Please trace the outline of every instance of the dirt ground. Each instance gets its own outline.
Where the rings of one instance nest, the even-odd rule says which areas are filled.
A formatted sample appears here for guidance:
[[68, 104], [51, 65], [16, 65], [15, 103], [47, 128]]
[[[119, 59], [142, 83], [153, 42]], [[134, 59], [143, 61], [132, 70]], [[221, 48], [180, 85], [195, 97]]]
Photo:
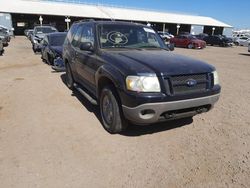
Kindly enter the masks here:
[[5, 188], [65, 188], [104, 187], [154, 187], [158, 188], [201, 187], [250, 187], [250, 56], [245, 47], [222, 48], [218, 47], [208, 47], [203, 50], [191, 50], [178, 48], [173, 52], [197, 58], [213, 64], [218, 70], [222, 87], [221, 98], [212, 111], [195, 117], [192, 122], [175, 121], [147, 126], [131, 126], [124, 134], [111, 135], [104, 130], [100, 122], [99, 110], [78, 94], [74, 95], [64, 84], [64, 73], [54, 73], [51, 68], [42, 62], [39, 55], [33, 55], [30, 42], [25, 37], [16, 37], [11, 42], [4, 55], [0, 57], [0, 187]]

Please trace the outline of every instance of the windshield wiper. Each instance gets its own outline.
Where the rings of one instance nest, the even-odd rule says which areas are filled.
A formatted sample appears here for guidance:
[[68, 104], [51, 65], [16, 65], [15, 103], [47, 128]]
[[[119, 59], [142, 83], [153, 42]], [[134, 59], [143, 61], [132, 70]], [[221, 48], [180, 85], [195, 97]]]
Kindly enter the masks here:
[[162, 48], [157, 46], [151, 45], [143, 45], [145, 46], [140, 46], [137, 48], [158, 48], [162, 49]]

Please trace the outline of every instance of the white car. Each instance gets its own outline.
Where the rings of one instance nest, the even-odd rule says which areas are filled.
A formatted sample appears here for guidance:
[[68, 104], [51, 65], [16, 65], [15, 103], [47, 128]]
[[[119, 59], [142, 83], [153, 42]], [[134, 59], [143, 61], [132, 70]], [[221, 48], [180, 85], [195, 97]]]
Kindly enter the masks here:
[[174, 35], [170, 34], [171, 33], [159, 31], [158, 33], [161, 37], [163, 40], [167, 41], [174, 37]]
[[246, 37], [241, 37], [235, 40], [235, 45], [243, 46], [247, 47], [250, 41], [250, 38]]

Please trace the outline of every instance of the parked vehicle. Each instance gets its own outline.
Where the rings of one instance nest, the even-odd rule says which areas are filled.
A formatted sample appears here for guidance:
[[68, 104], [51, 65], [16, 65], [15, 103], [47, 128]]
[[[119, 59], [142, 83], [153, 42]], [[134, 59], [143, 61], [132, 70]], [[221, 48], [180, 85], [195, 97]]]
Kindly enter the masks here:
[[202, 40], [197, 39], [195, 36], [191, 35], [180, 35], [175, 37], [171, 39], [170, 38], [170, 43], [171, 43], [178, 47], [183, 47], [191, 49], [195, 48], [196, 49], [202, 49], [206, 47], [206, 42]]
[[41, 51], [41, 47], [40, 43], [46, 34], [57, 32], [58, 32], [56, 28], [49, 26], [37, 26], [34, 28], [34, 32], [33, 35], [31, 35], [32, 48], [34, 52], [34, 53], [39, 52]]
[[[42, 60], [50, 65], [54, 66], [54, 62], [57, 61], [57, 65], [58, 65], [58, 61], [64, 62], [62, 60], [62, 52], [63, 46], [62, 48], [67, 33], [65, 32], [54, 32], [56, 33], [52, 33], [45, 36], [41, 43], [41, 56]], [[59, 65], [64, 65], [62, 64], [61, 64]], [[65, 66], [61, 67], [64, 68], [64, 67]]]
[[211, 36], [205, 37], [204, 40], [209, 45], [217, 45], [222, 47], [231, 46], [233, 45], [233, 43], [232, 39], [224, 37], [225, 36], [217, 35], [213, 35]]
[[175, 36], [167, 32], [165, 32], [159, 31], [158, 33], [160, 36], [164, 41], [168, 41]]
[[3, 44], [1, 38], [0, 39], [0, 56], [4, 53], [4, 49]]
[[11, 38], [9, 29], [4, 26], [0, 25], [0, 33], [1, 31], [4, 35], [8, 43], [9, 41], [10, 43]]
[[27, 37], [31, 42], [32, 38], [33, 34], [34, 34], [34, 30], [31, 30], [27, 32]]
[[250, 52], [250, 43], [249, 41], [248, 48], [248, 52]]
[[29, 33], [34, 30], [32, 29], [26, 29], [24, 32], [25, 36], [28, 38]]
[[210, 35], [207, 34], [205, 33], [201, 33], [197, 35], [195, 35], [196, 38], [202, 40], [206, 37]]
[[236, 39], [235, 43], [234, 41], [235, 45], [239, 46], [243, 46], [248, 47], [249, 41], [250, 43], [250, 38], [246, 37], [241, 37], [237, 39]]
[[7, 47], [8, 45], [9, 40], [8, 37], [9, 37], [5, 29], [0, 28], [0, 38], [2, 42], [4, 47]]
[[201, 61], [174, 54], [169, 51], [160, 37], [152, 28], [144, 25], [127, 22], [109, 21], [91, 21], [87, 22], [78, 22], [73, 24], [67, 35], [63, 48], [63, 58], [66, 69], [66, 84], [72, 90], [76, 89], [83, 95], [93, 104], [100, 104], [101, 117], [104, 128], [111, 133], [118, 133], [125, 129], [128, 121], [138, 124], [150, 124], [158, 122], [182, 118], [191, 118], [195, 115], [200, 113], [209, 111], [219, 98], [220, 88], [218, 79], [218, 75], [214, 67]]
[[234, 34], [233, 37], [233, 42], [235, 42], [240, 38], [245, 37], [250, 38], [250, 34], [249, 33], [246, 33], [242, 34]]

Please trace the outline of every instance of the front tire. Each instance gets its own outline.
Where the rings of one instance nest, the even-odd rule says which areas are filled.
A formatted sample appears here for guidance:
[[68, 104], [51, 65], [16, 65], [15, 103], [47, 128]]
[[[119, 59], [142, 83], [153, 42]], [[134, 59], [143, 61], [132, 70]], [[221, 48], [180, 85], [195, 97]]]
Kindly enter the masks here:
[[104, 87], [101, 92], [100, 101], [100, 107], [102, 122], [104, 127], [108, 132], [113, 134], [115, 133], [119, 133], [126, 129], [127, 125], [128, 125], [127, 121], [123, 116], [123, 114], [121, 110], [121, 106], [119, 104], [119, 100], [115, 88], [111, 85]]
[[74, 88], [74, 81], [71, 69], [68, 63], [65, 64], [66, 72], [66, 84], [69, 89], [73, 90]]
[[194, 47], [195, 46], [191, 43], [189, 44], [188, 45], [188, 49], [193, 49]]

